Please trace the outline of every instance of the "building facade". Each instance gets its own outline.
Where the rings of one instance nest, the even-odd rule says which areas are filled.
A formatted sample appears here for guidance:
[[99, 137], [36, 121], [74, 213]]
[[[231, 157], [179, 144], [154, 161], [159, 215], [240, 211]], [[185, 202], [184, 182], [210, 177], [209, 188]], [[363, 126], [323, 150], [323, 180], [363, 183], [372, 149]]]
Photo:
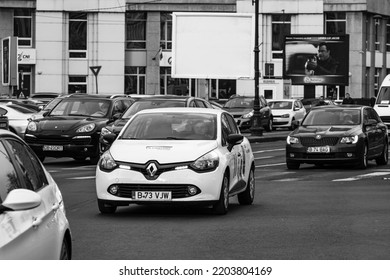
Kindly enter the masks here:
[[[254, 13], [253, 0], [169, 0], [153, 1], [119, 0], [92, 0], [88, 1], [66, 0], [0, 0], [0, 38], [2, 42], [2, 59], [0, 93], [4, 95], [15, 95], [21, 91], [27, 96], [37, 92], [55, 92], [66, 93], [81, 92], [91, 94], [171, 94], [200, 96], [212, 99], [225, 99], [234, 94], [254, 95], [254, 80], [207, 79], [209, 80], [171, 78], [172, 32], [172, 12]], [[355, 0], [349, 1], [323, 0], [259, 0], [260, 10], [259, 16], [260, 68], [261, 72], [260, 94], [268, 98], [329, 96], [336, 91], [339, 99], [348, 91], [354, 98], [375, 96], [382, 80], [389, 73], [390, 65], [386, 54], [390, 51], [390, 0]], [[349, 81], [347, 86], [315, 86], [291, 85], [291, 81], [283, 79], [283, 37], [290, 34], [349, 34]], [[98, 72], [91, 70], [99, 68]]]

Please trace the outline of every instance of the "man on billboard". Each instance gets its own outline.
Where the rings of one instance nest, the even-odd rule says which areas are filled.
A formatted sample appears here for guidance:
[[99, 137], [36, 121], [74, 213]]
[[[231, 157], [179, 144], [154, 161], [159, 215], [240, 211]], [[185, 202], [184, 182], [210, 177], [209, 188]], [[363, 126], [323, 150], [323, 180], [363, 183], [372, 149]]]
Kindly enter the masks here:
[[339, 62], [334, 59], [331, 55], [331, 50], [329, 44], [323, 42], [319, 44], [318, 55], [319, 56], [314, 56], [311, 58], [309, 58], [305, 65], [307, 75], [335, 75], [337, 72], [339, 66]]

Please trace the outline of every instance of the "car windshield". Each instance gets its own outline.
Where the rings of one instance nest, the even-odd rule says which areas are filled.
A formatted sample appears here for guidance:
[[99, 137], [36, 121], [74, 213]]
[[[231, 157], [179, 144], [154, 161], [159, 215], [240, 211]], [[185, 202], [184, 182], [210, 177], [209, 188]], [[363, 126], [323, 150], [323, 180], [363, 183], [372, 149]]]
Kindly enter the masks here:
[[253, 98], [234, 98], [229, 100], [224, 104], [223, 108], [253, 108], [254, 100]]
[[145, 109], [161, 108], [174, 107], [185, 107], [186, 104], [185, 101], [177, 100], [140, 100], [135, 102], [134, 102], [125, 112], [122, 117], [122, 118], [126, 119], [130, 118], [138, 112]]
[[377, 96], [376, 104], [389, 104], [390, 102], [390, 87], [382, 87], [380, 90], [379, 94]]
[[78, 116], [101, 117], [105, 117], [108, 115], [110, 104], [110, 102], [106, 100], [98, 100], [68, 99], [64, 99], [48, 114], [51, 116]]
[[318, 109], [316, 110], [311, 110], [303, 121], [301, 126], [320, 126], [324, 125], [328, 126], [347, 125], [358, 125], [361, 123], [360, 110], [352, 110], [344, 109], [346, 110], [332, 109]]
[[270, 101], [268, 104], [270, 108], [276, 110], [280, 109], [281, 110], [285, 110], [292, 109], [293, 102], [289, 101]]
[[150, 113], [146, 114], [137, 115], [126, 128], [123, 133], [120, 139], [154, 140], [160, 140], [164, 139], [175, 140], [215, 140], [217, 136], [217, 126], [216, 115], [211, 114], [189, 113]]

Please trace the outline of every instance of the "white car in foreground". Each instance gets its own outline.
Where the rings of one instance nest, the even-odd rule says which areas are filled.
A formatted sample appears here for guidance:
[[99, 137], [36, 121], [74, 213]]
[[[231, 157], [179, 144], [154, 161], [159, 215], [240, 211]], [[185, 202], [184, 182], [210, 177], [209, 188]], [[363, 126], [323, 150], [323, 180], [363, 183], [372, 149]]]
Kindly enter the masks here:
[[34, 153], [24, 141], [13, 133], [0, 128], [0, 247], [0, 260], [12, 260], [19, 259], [28, 260], [71, 259], [72, 247], [69, 223], [66, 217], [62, 196], [58, 186]]
[[293, 131], [297, 126], [303, 119], [306, 114], [306, 110], [301, 101], [297, 99], [281, 99], [279, 100], [268, 100], [268, 104], [271, 109], [273, 113], [273, 128], [287, 128]]
[[221, 110], [198, 108], [164, 108], [140, 111], [126, 124], [114, 142], [115, 135], [106, 135], [105, 140], [113, 143], [109, 150], [102, 155], [96, 170], [96, 187], [98, 206], [101, 213], [114, 213], [118, 206], [127, 206], [134, 203], [138, 204], [149, 203], [166, 203], [199, 204], [211, 206], [216, 214], [227, 214], [230, 196], [237, 195], [239, 203], [245, 205], [252, 204], [255, 192], [255, 182], [254, 173], [255, 167], [253, 153], [248, 139], [241, 135], [233, 117], [228, 113]]

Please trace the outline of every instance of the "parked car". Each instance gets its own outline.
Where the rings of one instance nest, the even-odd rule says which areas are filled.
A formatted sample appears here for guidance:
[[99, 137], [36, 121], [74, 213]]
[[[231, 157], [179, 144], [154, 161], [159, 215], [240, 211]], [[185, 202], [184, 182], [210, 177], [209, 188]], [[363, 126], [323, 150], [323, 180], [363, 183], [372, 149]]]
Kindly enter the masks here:
[[340, 105], [336, 106], [323, 106], [315, 107], [307, 114], [299, 128], [289, 134], [287, 138], [286, 151], [286, 160], [287, 168], [292, 169], [298, 169], [302, 163], [306, 163], [320, 165], [324, 164], [345, 163], [354, 164], [363, 169], [367, 167], [367, 161], [375, 159], [378, 165], [386, 165], [388, 162], [388, 148], [389, 140], [387, 134], [387, 128], [373, 108], [368, 106], [352, 105]]
[[62, 99], [70, 96], [72, 95], [61, 95], [57, 97], [56, 97], [43, 106], [43, 107], [39, 112], [35, 113], [32, 117], [32, 119], [36, 119], [41, 118], [48, 114], [57, 104], [59, 104]]
[[[317, 98], [309, 98], [305, 99], [305, 98], [300, 100], [305, 108], [307, 114], [311, 109], [312, 108], [318, 106], [318, 103], [319, 105], [321, 99]], [[323, 100], [325, 104], [326, 105], [338, 105], [333, 101], [329, 99], [325, 99]]]
[[43, 106], [45, 105], [55, 98], [62, 95], [61, 93], [51, 92], [36, 92], [36, 93], [30, 96], [30, 99], [39, 101]]
[[133, 101], [132, 99], [123, 95], [119, 96], [75, 94], [63, 99], [48, 113], [42, 118], [32, 120], [28, 125], [25, 138], [28, 143], [42, 161], [48, 156], [53, 157], [71, 157], [77, 160], [84, 160], [89, 157], [91, 164], [97, 164], [100, 155], [99, 142], [99, 138], [102, 127], [106, 126], [108, 122], [113, 121], [120, 116]]
[[6, 115], [8, 111], [6, 109], [2, 108], [0, 108], [0, 129], [7, 129], [8, 131], [9, 124], [8, 117]]
[[5, 260], [23, 259], [28, 260], [37, 259], [41, 260], [56, 259], [72, 259], [72, 241], [69, 223], [66, 217], [63, 199], [59, 188], [51, 176], [46, 170], [34, 153], [20, 137], [6, 130], [0, 130], [0, 201], [0, 259]]
[[100, 137], [101, 153], [109, 148], [109, 143], [103, 139], [104, 135], [112, 133], [118, 135], [121, 130], [130, 118], [138, 112], [145, 109], [159, 108], [174, 107], [193, 107], [210, 108], [214, 108], [209, 102], [204, 99], [200, 98], [187, 96], [165, 95], [154, 95], [142, 96], [137, 97], [133, 97], [136, 98], [135, 102], [126, 110], [122, 116], [113, 122], [110, 123], [102, 129]]
[[300, 100], [296, 99], [281, 99], [279, 100], [268, 100], [268, 104], [271, 109], [273, 113], [273, 128], [287, 128], [293, 131], [296, 127], [303, 119], [306, 114], [306, 110]]
[[10, 104], [15, 104], [20, 106], [25, 107], [36, 112], [38, 112], [41, 110], [38, 104], [33, 101], [29, 101], [29, 99], [22, 99], [4, 98], [0, 98], [0, 104], [5, 104], [9, 103]]
[[[233, 115], [236, 122], [241, 130], [249, 129], [252, 125], [254, 110], [254, 97], [240, 96], [231, 97], [224, 105], [222, 109], [227, 111]], [[268, 105], [267, 100], [263, 96], [259, 96], [260, 108], [260, 117], [261, 121], [260, 126], [264, 128], [268, 132], [273, 130], [273, 115], [272, 111]]]
[[8, 118], [9, 125], [8, 129], [22, 138], [24, 138], [25, 134], [25, 131], [29, 122], [29, 119], [31, 119], [33, 114], [36, 112], [32, 110], [25, 107], [20, 106], [16, 104], [8, 103], [4, 104], [0, 103], [0, 108], [2, 108], [6, 110], [8, 112], [4, 115]]
[[252, 204], [255, 191], [254, 158], [249, 141], [241, 134], [232, 116], [225, 111], [212, 109], [188, 108], [164, 108], [139, 111], [127, 124], [114, 142], [116, 136], [112, 134], [105, 135], [105, 139], [113, 144], [102, 156], [96, 170], [96, 191], [100, 213], [114, 213], [118, 206], [127, 206], [133, 203], [139, 204], [150, 203], [175, 204], [196, 204], [211, 205], [217, 214], [227, 214], [230, 196], [237, 195], [240, 204]]

